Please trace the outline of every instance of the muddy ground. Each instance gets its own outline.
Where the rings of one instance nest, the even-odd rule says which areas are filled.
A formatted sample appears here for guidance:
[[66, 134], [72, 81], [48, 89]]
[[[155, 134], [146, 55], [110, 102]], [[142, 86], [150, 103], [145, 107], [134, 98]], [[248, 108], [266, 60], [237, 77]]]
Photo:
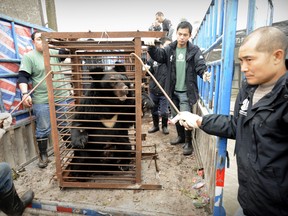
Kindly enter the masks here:
[[[203, 181], [202, 177], [197, 174], [197, 167], [194, 155], [188, 156], [183, 156], [182, 151], [182, 145], [173, 146], [169, 144], [170, 139], [176, 138], [175, 125], [169, 125], [170, 135], [165, 135], [160, 131], [153, 134], [147, 134], [146, 141], [143, 141], [143, 146], [156, 144], [158, 159], [159, 172], [156, 171], [154, 160], [142, 160], [142, 177], [143, 183], [152, 184], [158, 184], [162, 185], [162, 190], [142, 190], [88, 189], [66, 188], [61, 190], [53, 177], [55, 173], [55, 166], [53, 154], [50, 158], [52, 161], [47, 168], [42, 170], [37, 167], [36, 161], [26, 166], [25, 171], [21, 172], [15, 183], [16, 188], [19, 194], [23, 194], [26, 189], [31, 188], [35, 191], [35, 200], [42, 203], [57, 202], [70, 205], [89, 208], [106, 213], [110, 215], [138, 215], [165, 216], [169, 215], [186, 216], [204, 216], [209, 215], [208, 211], [206, 185], [196, 190], [195, 186], [202, 186]], [[146, 133], [148, 129], [152, 125], [151, 118], [147, 113], [143, 120], [143, 127], [142, 132]], [[39, 213], [27, 208], [24, 215], [58, 215], [55, 213], [42, 211]]]

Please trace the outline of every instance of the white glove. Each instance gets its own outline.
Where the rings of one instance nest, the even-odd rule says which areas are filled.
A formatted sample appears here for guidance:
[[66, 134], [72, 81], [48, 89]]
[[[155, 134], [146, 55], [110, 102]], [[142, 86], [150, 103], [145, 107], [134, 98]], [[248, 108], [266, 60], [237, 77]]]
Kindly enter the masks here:
[[146, 71], [146, 67], [148, 71], [150, 68], [150, 66], [146, 64], [142, 67], [142, 71]]
[[175, 123], [179, 121], [180, 125], [184, 126], [185, 128], [186, 129], [190, 130], [194, 128], [199, 128], [197, 121], [202, 119], [201, 116], [197, 115], [187, 111], [182, 111], [171, 120], [171, 122], [175, 124]]
[[12, 122], [12, 117], [10, 113], [0, 113], [0, 122], [4, 123], [3, 124], [3, 129], [5, 130], [10, 127], [10, 126]]
[[203, 81], [206, 82], [208, 81], [209, 83], [211, 78], [211, 73], [207, 71], [205, 73], [204, 71], [203, 77]]
[[149, 46], [155, 46], [155, 38], [144, 38], [143, 40], [142, 38], [144, 45]]

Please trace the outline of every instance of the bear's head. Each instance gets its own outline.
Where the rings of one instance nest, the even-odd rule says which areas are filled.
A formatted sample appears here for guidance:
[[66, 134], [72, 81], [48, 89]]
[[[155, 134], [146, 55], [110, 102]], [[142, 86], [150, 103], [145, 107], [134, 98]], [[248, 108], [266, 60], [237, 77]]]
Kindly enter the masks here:
[[106, 71], [104, 72], [103, 68], [99, 68], [98, 67], [90, 69], [92, 79], [95, 80], [100, 81], [102, 82], [93, 82], [91, 85], [91, 89], [95, 89], [95, 91], [89, 91], [87, 96], [92, 96], [111, 97], [110, 102], [116, 102], [114, 97], [117, 97], [117, 100], [122, 102], [126, 101], [128, 97], [133, 95], [132, 94], [130, 90], [129, 92], [130, 87], [130, 83], [128, 77], [124, 74], [120, 73], [125, 71], [126, 70], [123, 71], [123, 67], [118, 73], [118, 67], [113, 68], [112, 70]]
[[114, 91], [107, 91], [105, 96], [114, 96], [118, 97], [120, 101], [124, 101], [126, 100], [129, 93], [129, 86], [130, 84], [128, 79], [127, 76], [124, 75], [119, 73], [120, 74], [116, 74], [115, 71], [111, 71], [103, 76], [102, 81], [100, 84], [103, 89], [111, 89]]

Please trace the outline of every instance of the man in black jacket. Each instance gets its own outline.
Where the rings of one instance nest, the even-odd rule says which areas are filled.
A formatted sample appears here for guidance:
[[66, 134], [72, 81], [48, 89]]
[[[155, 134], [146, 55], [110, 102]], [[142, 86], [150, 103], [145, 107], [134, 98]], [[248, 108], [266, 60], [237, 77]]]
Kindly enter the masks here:
[[[162, 130], [163, 134], [169, 134], [168, 125], [169, 105], [168, 101], [158, 86], [152, 78], [150, 78], [149, 84], [150, 96], [153, 101], [155, 105], [151, 111], [153, 120], [153, 126], [148, 131], [148, 133], [153, 133], [159, 131], [159, 111], [162, 118]], [[165, 88], [166, 79], [167, 73], [167, 68], [166, 64], [162, 63], [159, 63], [151, 58], [147, 61], [147, 65], [150, 67], [150, 71], [161, 86], [164, 90]], [[163, 37], [162, 39], [161, 37], [161, 43], [160, 47], [164, 47], [171, 43], [171, 39], [167, 37]]]
[[[167, 73], [165, 89], [175, 105], [180, 111], [192, 111], [192, 105], [196, 103], [199, 98], [197, 82], [197, 75], [204, 79], [204, 81], [209, 80], [209, 74], [206, 70], [207, 68], [205, 60], [199, 47], [195, 46], [189, 41], [192, 31], [192, 26], [188, 21], [183, 21], [178, 24], [176, 31], [177, 40], [163, 48], [156, 47], [153, 40], [145, 40], [144, 44], [149, 45], [148, 52], [152, 59], [160, 63], [165, 63], [167, 66]], [[193, 151], [192, 142], [191, 131], [185, 131], [183, 127], [177, 122], [176, 126], [178, 137], [170, 144], [175, 145], [180, 143], [184, 143], [183, 152], [184, 155], [191, 155]], [[172, 115], [174, 116], [178, 113], [172, 108]]]
[[163, 12], [160, 11], [155, 14], [156, 21], [157, 21], [162, 24], [162, 30], [167, 32], [166, 35], [168, 37], [172, 40], [172, 38], [174, 30], [172, 26], [172, 24], [170, 20], [166, 18], [165, 17]]
[[237, 158], [239, 187], [238, 192], [238, 200], [242, 209], [239, 211], [246, 215], [260, 216], [273, 215], [277, 216], [288, 215], [288, 106], [288, 73], [285, 64], [285, 57], [287, 53], [288, 43], [286, 35], [281, 31], [274, 27], [262, 27], [257, 29], [245, 38], [239, 50], [239, 57], [241, 69], [244, 73], [246, 78], [240, 90], [235, 104], [234, 115], [228, 115], [230, 116], [214, 114], [206, 115], [202, 117], [188, 112], [182, 112], [175, 117], [175, 121], [180, 120], [180, 122], [186, 129], [199, 128], [207, 133], [218, 136], [232, 139], [236, 139], [235, 153]]

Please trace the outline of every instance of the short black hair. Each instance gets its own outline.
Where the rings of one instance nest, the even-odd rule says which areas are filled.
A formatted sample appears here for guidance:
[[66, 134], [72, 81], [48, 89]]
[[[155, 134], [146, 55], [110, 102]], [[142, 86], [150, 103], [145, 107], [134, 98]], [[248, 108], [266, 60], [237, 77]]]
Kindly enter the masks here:
[[35, 37], [36, 34], [39, 33], [44, 32], [42, 31], [37, 30], [33, 32], [31, 36], [32, 41], [34, 41]]
[[276, 50], [281, 48], [284, 52], [284, 58], [286, 57], [288, 46], [288, 40], [284, 32], [279, 29], [279, 28], [271, 26], [264, 26], [256, 29], [250, 33], [250, 34], [245, 37], [241, 45], [242, 46], [250, 40], [250, 38], [254, 37], [258, 37], [257, 41], [256, 50], [260, 52], [265, 52], [272, 53]]
[[177, 27], [177, 32], [179, 28], [183, 29], [188, 28], [189, 29], [189, 33], [192, 34], [193, 27], [192, 26], [190, 22], [187, 21], [183, 21], [179, 23]]
[[121, 61], [116, 61], [115, 64], [114, 70], [117, 72], [126, 72], [126, 68], [125, 67]]
[[154, 15], [159, 16], [164, 16], [163, 12], [159, 11]]
[[171, 38], [170, 38], [166, 36], [165, 36], [161, 38], [160, 37], [160, 41], [163, 46], [166, 41], [171, 41], [172, 42]]

